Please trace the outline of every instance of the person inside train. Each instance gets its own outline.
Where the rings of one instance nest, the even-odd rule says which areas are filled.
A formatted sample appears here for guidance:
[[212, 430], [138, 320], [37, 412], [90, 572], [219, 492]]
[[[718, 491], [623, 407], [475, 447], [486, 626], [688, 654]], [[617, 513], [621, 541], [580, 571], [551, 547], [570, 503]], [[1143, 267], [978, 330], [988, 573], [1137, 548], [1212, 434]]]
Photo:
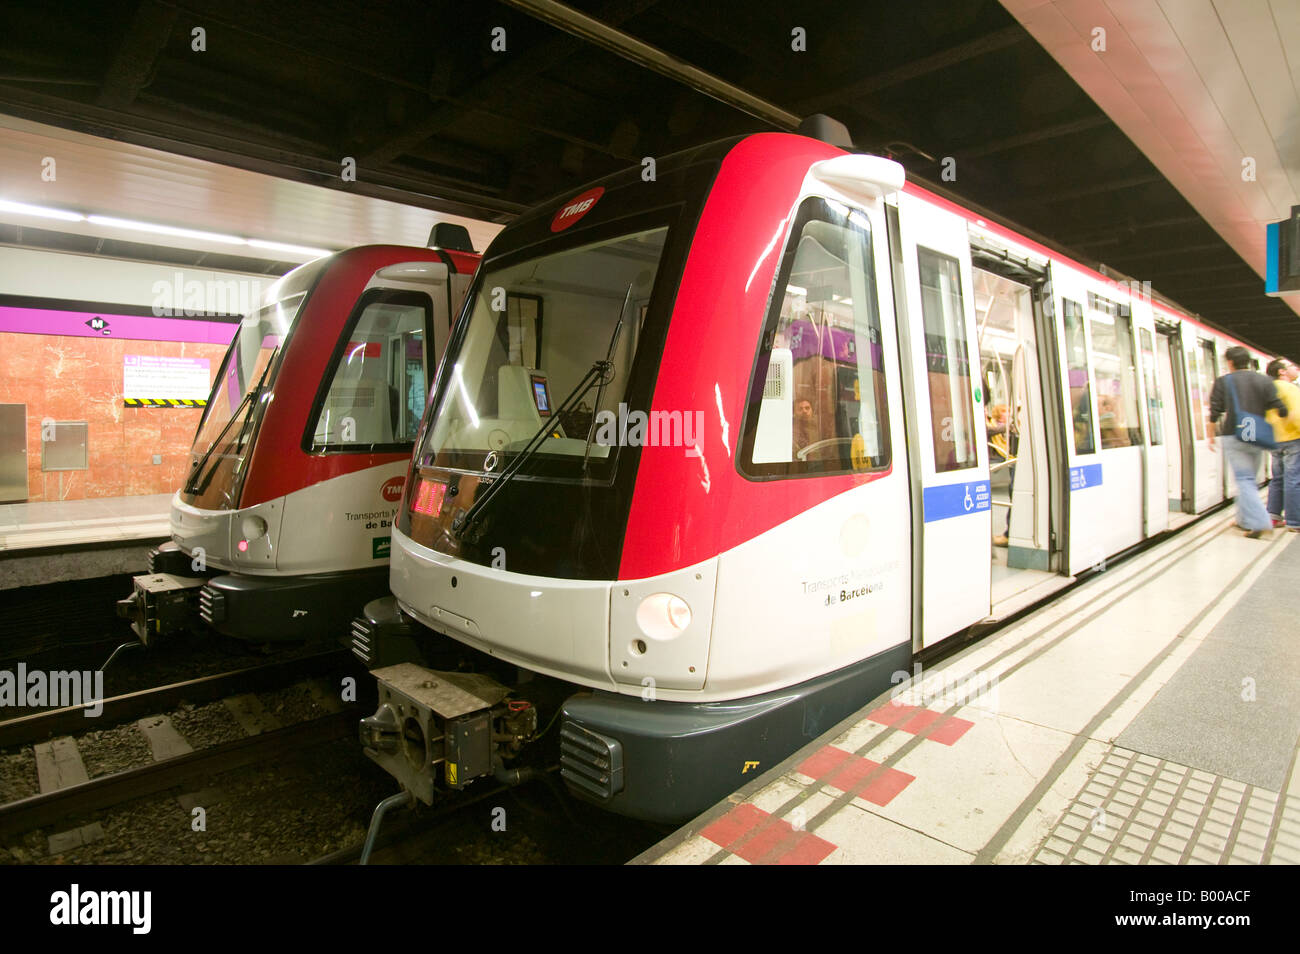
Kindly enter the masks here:
[[1209, 447], [1215, 449], [1215, 427], [1224, 447], [1224, 456], [1233, 474], [1237, 489], [1236, 502], [1237, 524], [1250, 538], [1266, 538], [1272, 534], [1271, 522], [1258, 493], [1256, 479], [1260, 462], [1261, 448], [1243, 428], [1242, 436], [1238, 437], [1237, 424], [1239, 414], [1253, 414], [1262, 418], [1269, 409], [1276, 409], [1281, 417], [1288, 417], [1287, 407], [1278, 396], [1274, 382], [1264, 375], [1250, 369], [1252, 357], [1245, 347], [1233, 346], [1224, 353], [1233, 370], [1215, 380], [1210, 397], [1209, 422]]
[[794, 408], [793, 449], [795, 453], [812, 444], [817, 440], [817, 432], [812, 403], [808, 398], [802, 398], [797, 401]]
[[1267, 509], [1275, 529], [1284, 525], [1289, 532], [1300, 532], [1300, 388], [1295, 382], [1299, 372], [1294, 364], [1284, 358], [1276, 358], [1267, 365], [1267, 374], [1273, 380], [1278, 396], [1286, 406], [1288, 414], [1284, 419], [1275, 411], [1269, 411], [1267, 418], [1274, 431], [1275, 448], [1272, 455], [1272, 475], [1269, 485]]
[[986, 419], [990, 448], [1001, 460], [990, 458], [993, 465], [1009, 461], [1008, 470], [1008, 505], [1004, 529], [1002, 533], [994, 536], [992, 541], [995, 546], [1004, 547], [1009, 546], [1009, 536], [1014, 489], [1015, 471], [1015, 462], [1018, 452], [1018, 431], [1015, 426], [1009, 407], [1005, 404], [997, 404], [989, 407]]

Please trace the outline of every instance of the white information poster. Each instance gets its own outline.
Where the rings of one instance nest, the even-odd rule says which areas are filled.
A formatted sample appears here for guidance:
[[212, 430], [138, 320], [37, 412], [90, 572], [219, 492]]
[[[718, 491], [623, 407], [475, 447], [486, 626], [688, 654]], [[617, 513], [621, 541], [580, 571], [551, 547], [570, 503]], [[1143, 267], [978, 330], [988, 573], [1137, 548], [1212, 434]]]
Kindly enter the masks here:
[[140, 355], [125, 355], [123, 393], [124, 399], [180, 400], [205, 401], [211, 388], [209, 358], [182, 358]]

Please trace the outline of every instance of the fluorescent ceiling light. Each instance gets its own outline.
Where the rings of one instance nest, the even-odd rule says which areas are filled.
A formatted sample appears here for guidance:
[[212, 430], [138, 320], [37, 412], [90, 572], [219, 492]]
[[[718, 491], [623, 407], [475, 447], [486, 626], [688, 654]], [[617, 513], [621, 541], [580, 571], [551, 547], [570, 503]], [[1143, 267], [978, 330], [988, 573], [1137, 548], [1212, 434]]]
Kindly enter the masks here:
[[124, 219], [96, 214], [85, 215], [81, 213], [8, 200], [0, 199], [0, 213], [11, 213], [74, 222], [85, 221], [95, 225], [231, 245], [244, 245], [260, 249], [314, 258], [334, 254], [333, 250], [255, 239], [247, 239], [232, 235]]
[[63, 210], [44, 207], [6, 200], [0, 200], [0, 211], [8, 212], [67, 221], [80, 221], [84, 218], [82, 214]]
[[121, 219], [98, 215], [88, 215], [86, 220], [93, 224], [111, 227], [200, 240], [226, 244], [242, 245], [248, 244], [246, 240], [240, 237], [202, 231]]
[[269, 250], [287, 252], [293, 254], [314, 256], [318, 257], [334, 254], [331, 250], [303, 246], [255, 239], [248, 239], [247, 244], [253, 247]]

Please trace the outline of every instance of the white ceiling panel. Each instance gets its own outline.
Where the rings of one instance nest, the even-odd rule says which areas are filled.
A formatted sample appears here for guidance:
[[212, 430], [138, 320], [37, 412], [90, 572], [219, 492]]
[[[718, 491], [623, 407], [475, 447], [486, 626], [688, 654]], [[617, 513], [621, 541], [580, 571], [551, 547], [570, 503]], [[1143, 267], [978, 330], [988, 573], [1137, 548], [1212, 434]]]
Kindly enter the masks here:
[[[1002, 0], [1003, 4], [1147, 156], [1161, 172], [1262, 278], [1265, 268], [1265, 225], [1288, 217], [1291, 205], [1300, 204], [1300, 0]], [[1106, 29], [1106, 51], [1092, 50], [1093, 29]], [[1242, 180], [1243, 158], [1255, 160], [1255, 181]], [[1292, 297], [1283, 300], [1300, 314], [1300, 302]]]
[[[329, 250], [376, 242], [423, 246], [435, 222], [465, 224], [476, 249], [483, 250], [502, 226], [275, 177], [0, 115], [0, 199]], [[148, 241], [145, 235], [86, 223], [57, 222], [0, 211], [1, 221], [90, 235]], [[310, 258], [185, 238], [168, 239], [169, 244], [200, 250], [238, 251], [242, 255], [282, 260]], [[54, 159], [55, 181], [42, 179], [46, 157]]]

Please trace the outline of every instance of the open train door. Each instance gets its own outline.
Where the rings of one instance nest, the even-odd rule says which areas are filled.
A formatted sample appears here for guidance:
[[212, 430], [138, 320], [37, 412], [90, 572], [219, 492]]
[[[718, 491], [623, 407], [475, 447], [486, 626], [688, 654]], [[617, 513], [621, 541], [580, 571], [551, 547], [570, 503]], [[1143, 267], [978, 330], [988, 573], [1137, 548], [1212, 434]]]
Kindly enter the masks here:
[[899, 249], [908, 319], [900, 329], [904, 358], [914, 384], [916, 415], [910, 425], [918, 454], [923, 518], [921, 526], [921, 649], [986, 618], [990, 608], [991, 493], [983, 394], [981, 390], [968, 226], [963, 217], [906, 194], [899, 197]]

